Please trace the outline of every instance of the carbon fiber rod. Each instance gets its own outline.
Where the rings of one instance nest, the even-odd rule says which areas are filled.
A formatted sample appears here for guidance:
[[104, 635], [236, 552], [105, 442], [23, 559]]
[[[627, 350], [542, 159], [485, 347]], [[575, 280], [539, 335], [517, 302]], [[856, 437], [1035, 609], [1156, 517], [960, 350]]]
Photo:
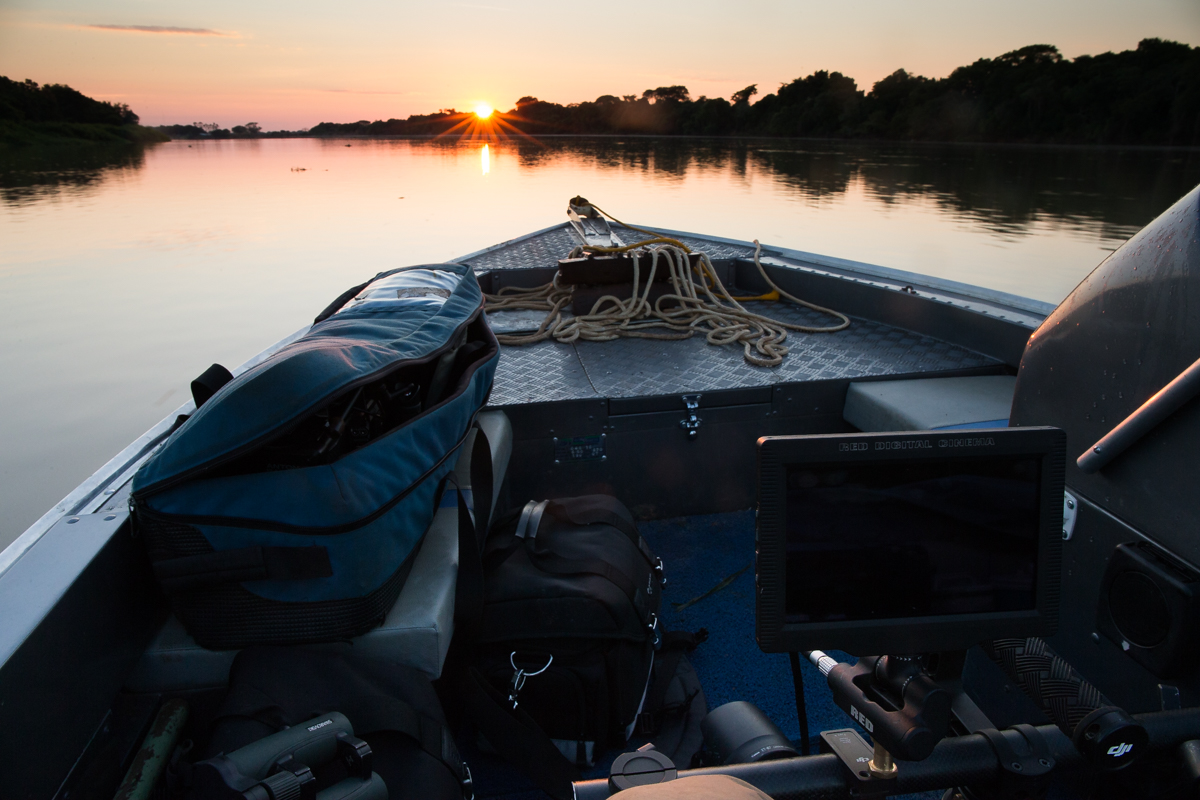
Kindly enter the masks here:
[[[678, 778], [712, 774], [733, 775], [755, 786], [777, 800], [845, 800], [850, 797], [849, 774], [834, 754], [822, 754], [779, 760], [679, 771]], [[978, 734], [942, 739], [928, 759], [918, 762], [898, 761], [899, 771], [893, 795], [988, 783], [1001, 775], [1001, 768], [996, 754], [986, 737]], [[1134, 717], [1150, 734], [1153, 749], [1169, 749], [1189, 740], [1200, 739], [1200, 708], [1140, 714]], [[1046, 743], [1055, 762], [1055, 773], [1070, 772], [1087, 768], [1088, 763], [1057, 725], [1043, 725], [1035, 728]], [[606, 779], [574, 783], [576, 800], [599, 800], [612, 794]], [[1000, 732], [1019, 750], [1022, 746], [1019, 732], [1008, 730]]]
[[[679, 771], [678, 778], [716, 774], [731, 775], [749, 783], [776, 800], [845, 800], [850, 797], [849, 774], [836, 755], [822, 754], [811, 756]], [[894, 794], [918, 792], [989, 782], [1000, 774], [998, 758], [989, 741], [981, 734], [942, 739], [928, 759], [920, 762], [897, 761], [899, 768]], [[1036, 728], [1047, 743], [1060, 768], [1085, 764], [1069, 740], [1056, 726], [1046, 725]], [[576, 800], [596, 800], [609, 797], [611, 791], [606, 779], [574, 783]], [[1003, 731], [1003, 735], [1020, 747], [1020, 735], [1014, 731]]]

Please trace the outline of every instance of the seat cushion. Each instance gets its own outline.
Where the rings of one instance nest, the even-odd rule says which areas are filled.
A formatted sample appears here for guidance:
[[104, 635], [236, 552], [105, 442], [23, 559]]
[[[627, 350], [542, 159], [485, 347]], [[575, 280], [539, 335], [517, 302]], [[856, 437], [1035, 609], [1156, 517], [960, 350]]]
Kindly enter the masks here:
[[[439, 508], [414, 560], [413, 567], [397, 601], [379, 626], [352, 640], [355, 652], [411, 666], [436, 679], [440, 674], [453, 631], [454, 601], [458, 565], [457, 510], [453, 507]], [[226, 686], [235, 651], [210, 651], [198, 645], [173, 615], [154, 638], [125, 684], [132, 691], [167, 692]], [[493, 482], [493, 510], [512, 450], [512, 426], [502, 411], [480, 413], [477, 421], [487, 437], [492, 456]], [[467, 441], [455, 469], [464, 487], [469, 487], [471, 440]]]
[[946, 378], [861, 382], [850, 384], [843, 412], [844, 419], [861, 431], [872, 432], [995, 427], [1007, 427], [1016, 380], [1015, 376], [994, 375]]

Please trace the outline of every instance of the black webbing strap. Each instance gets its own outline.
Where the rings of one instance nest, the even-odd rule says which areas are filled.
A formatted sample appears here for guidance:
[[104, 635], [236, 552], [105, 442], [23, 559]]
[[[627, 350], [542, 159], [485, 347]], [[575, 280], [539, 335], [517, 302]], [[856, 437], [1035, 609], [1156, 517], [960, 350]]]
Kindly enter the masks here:
[[475, 437], [471, 454], [471, 486], [474, 508], [474, 520], [467, 507], [461, 488], [458, 494], [459, 567], [455, 595], [455, 632], [452, 652], [446, 664], [456, 663], [459, 698], [467, 713], [490, 744], [513, 765], [521, 769], [545, 791], [557, 800], [573, 800], [571, 781], [580, 779], [578, 771], [562, 754], [532, 718], [521, 709], [511, 709], [505, 698], [471, 665], [483, 615], [484, 597], [484, 573], [481, 553], [486, 542], [492, 502], [493, 484], [491, 450], [481, 427]]
[[343, 307], [348, 302], [356, 296], [372, 282], [380, 277], [379, 275], [369, 281], [362, 283], [347, 290], [340, 295], [325, 308], [318, 315], [314, 320], [314, 325], [326, 320]]
[[494, 490], [494, 481], [492, 455], [490, 444], [482, 428], [477, 425], [473, 443], [470, 467], [470, 477], [474, 511], [475, 530], [477, 542], [477, 551], [482, 552], [490, 525]]
[[212, 364], [207, 370], [191, 382], [190, 386], [195, 405], [198, 409], [227, 383], [233, 379], [232, 373], [226, 368], [219, 364]]
[[490, 445], [482, 428], [477, 427], [471, 451], [470, 475], [474, 514], [468, 509], [462, 488], [457, 486], [458, 526], [458, 572], [455, 590], [455, 640], [474, 646], [483, 612], [483, 592], [484, 574], [480, 554], [487, 535], [493, 496], [492, 459]]
[[558, 800], [574, 800], [572, 782], [580, 779], [579, 770], [566, 759], [536, 722], [521, 708], [511, 708], [502, 694], [476, 669], [468, 668], [461, 673], [458, 685], [462, 702], [487, 742], [508, 761], [526, 774], [545, 792]]
[[389, 695], [373, 694], [349, 699], [338, 710], [345, 714], [353, 723], [356, 737], [364, 738], [376, 732], [396, 732], [411, 738], [429, 755], [442, 763], [454, 774], [457, 781], [464, 786], [468, 783], [469, 775], [449, 729], [432, 717], [421, 713], [404, 701]]
[[668, 631], [662, 635], [662, 647], [656, 654], [654, 667], [655, 673], [654, 680], [647, 691], [642, 712], [638, 715], [636, 733], [645, 736], [650, 736], [656, 733], [661, 725], [666, 693], [679, 668], [679, 663], [685, 653], [690, 653], [701, 643], [708, 639], [708, 629], [702, 628], [694, 633], [686, 631]]
[[153, 562], [153, 567], [156, 577], [165, 591], [172, 594], [229, 583], [258, 580], [298, 580], [331, 577], [333, 573], [327, 549], [322, 546], [296, 547], [275, 547], [254, 546]]

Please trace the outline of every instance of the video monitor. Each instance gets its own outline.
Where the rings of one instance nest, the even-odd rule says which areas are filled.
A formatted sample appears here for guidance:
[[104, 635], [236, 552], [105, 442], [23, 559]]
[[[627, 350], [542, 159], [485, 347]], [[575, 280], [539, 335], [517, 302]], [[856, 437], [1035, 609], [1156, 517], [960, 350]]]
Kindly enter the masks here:
[[1066, 434], [1057, 428], [1023, 428], [766, 437], [758, 441], [757, 586], [756, 637], [766, 653], [832, 648], [858, 655], [905, 654], [963, 649], [989, 639], [1050, 635], [1057, 627]]

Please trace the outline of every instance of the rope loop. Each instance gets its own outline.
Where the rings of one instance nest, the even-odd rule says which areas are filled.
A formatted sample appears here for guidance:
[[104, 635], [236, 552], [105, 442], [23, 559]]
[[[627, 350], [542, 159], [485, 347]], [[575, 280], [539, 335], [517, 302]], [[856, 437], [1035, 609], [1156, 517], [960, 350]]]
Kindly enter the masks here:
[[[591, 204], [587, 204], [626, 227], [652, 236], [650, 240], [620, 247], [576, 246], [569, 257], [579, 257], [586, 253], [630, 253], [635, 268], [631, 293], [626, 299], [607, 293], [596, 300], [587, 314], [567, 317], [562, 310], [573, 301], [574, 287], [560, 285], [558, 273], [550, 283], [531, 288], [504, 287], [496, 295], [485, 295], [485, 312], [508, 310], [544, 310], [547, 314], [535, 332], [496, 335], [501, 345], [529, 345], [552, 338], [565, 344], [577, 341], [610, 341], [623, 337], [681, 341], [701, 332], [708, 343], [715, 346], [742, 345], [746, 362], [756, 366], [773, 367], [780, 365], [789, 351], [785, 343], [789, 331], [808, 333], [833, 333], [851, 325], [847, 315], [792, 296], [773, 282], [761, 263], [761, 244], [755, 239], [754, 265], [773, 292], [754, 298], [735, 298], [725, 289], [708, 254], [699, 251], [696, 267], [691, 266], [691, 249], [679, 240], [625, 224]], [[747, 310], [739, 301], [781, 298], [838, 319], [838, 325], [810, 326], [788, 323]], [[650, 302], [649, 297], [656, 275], [665, 274], [671, 290]]]

